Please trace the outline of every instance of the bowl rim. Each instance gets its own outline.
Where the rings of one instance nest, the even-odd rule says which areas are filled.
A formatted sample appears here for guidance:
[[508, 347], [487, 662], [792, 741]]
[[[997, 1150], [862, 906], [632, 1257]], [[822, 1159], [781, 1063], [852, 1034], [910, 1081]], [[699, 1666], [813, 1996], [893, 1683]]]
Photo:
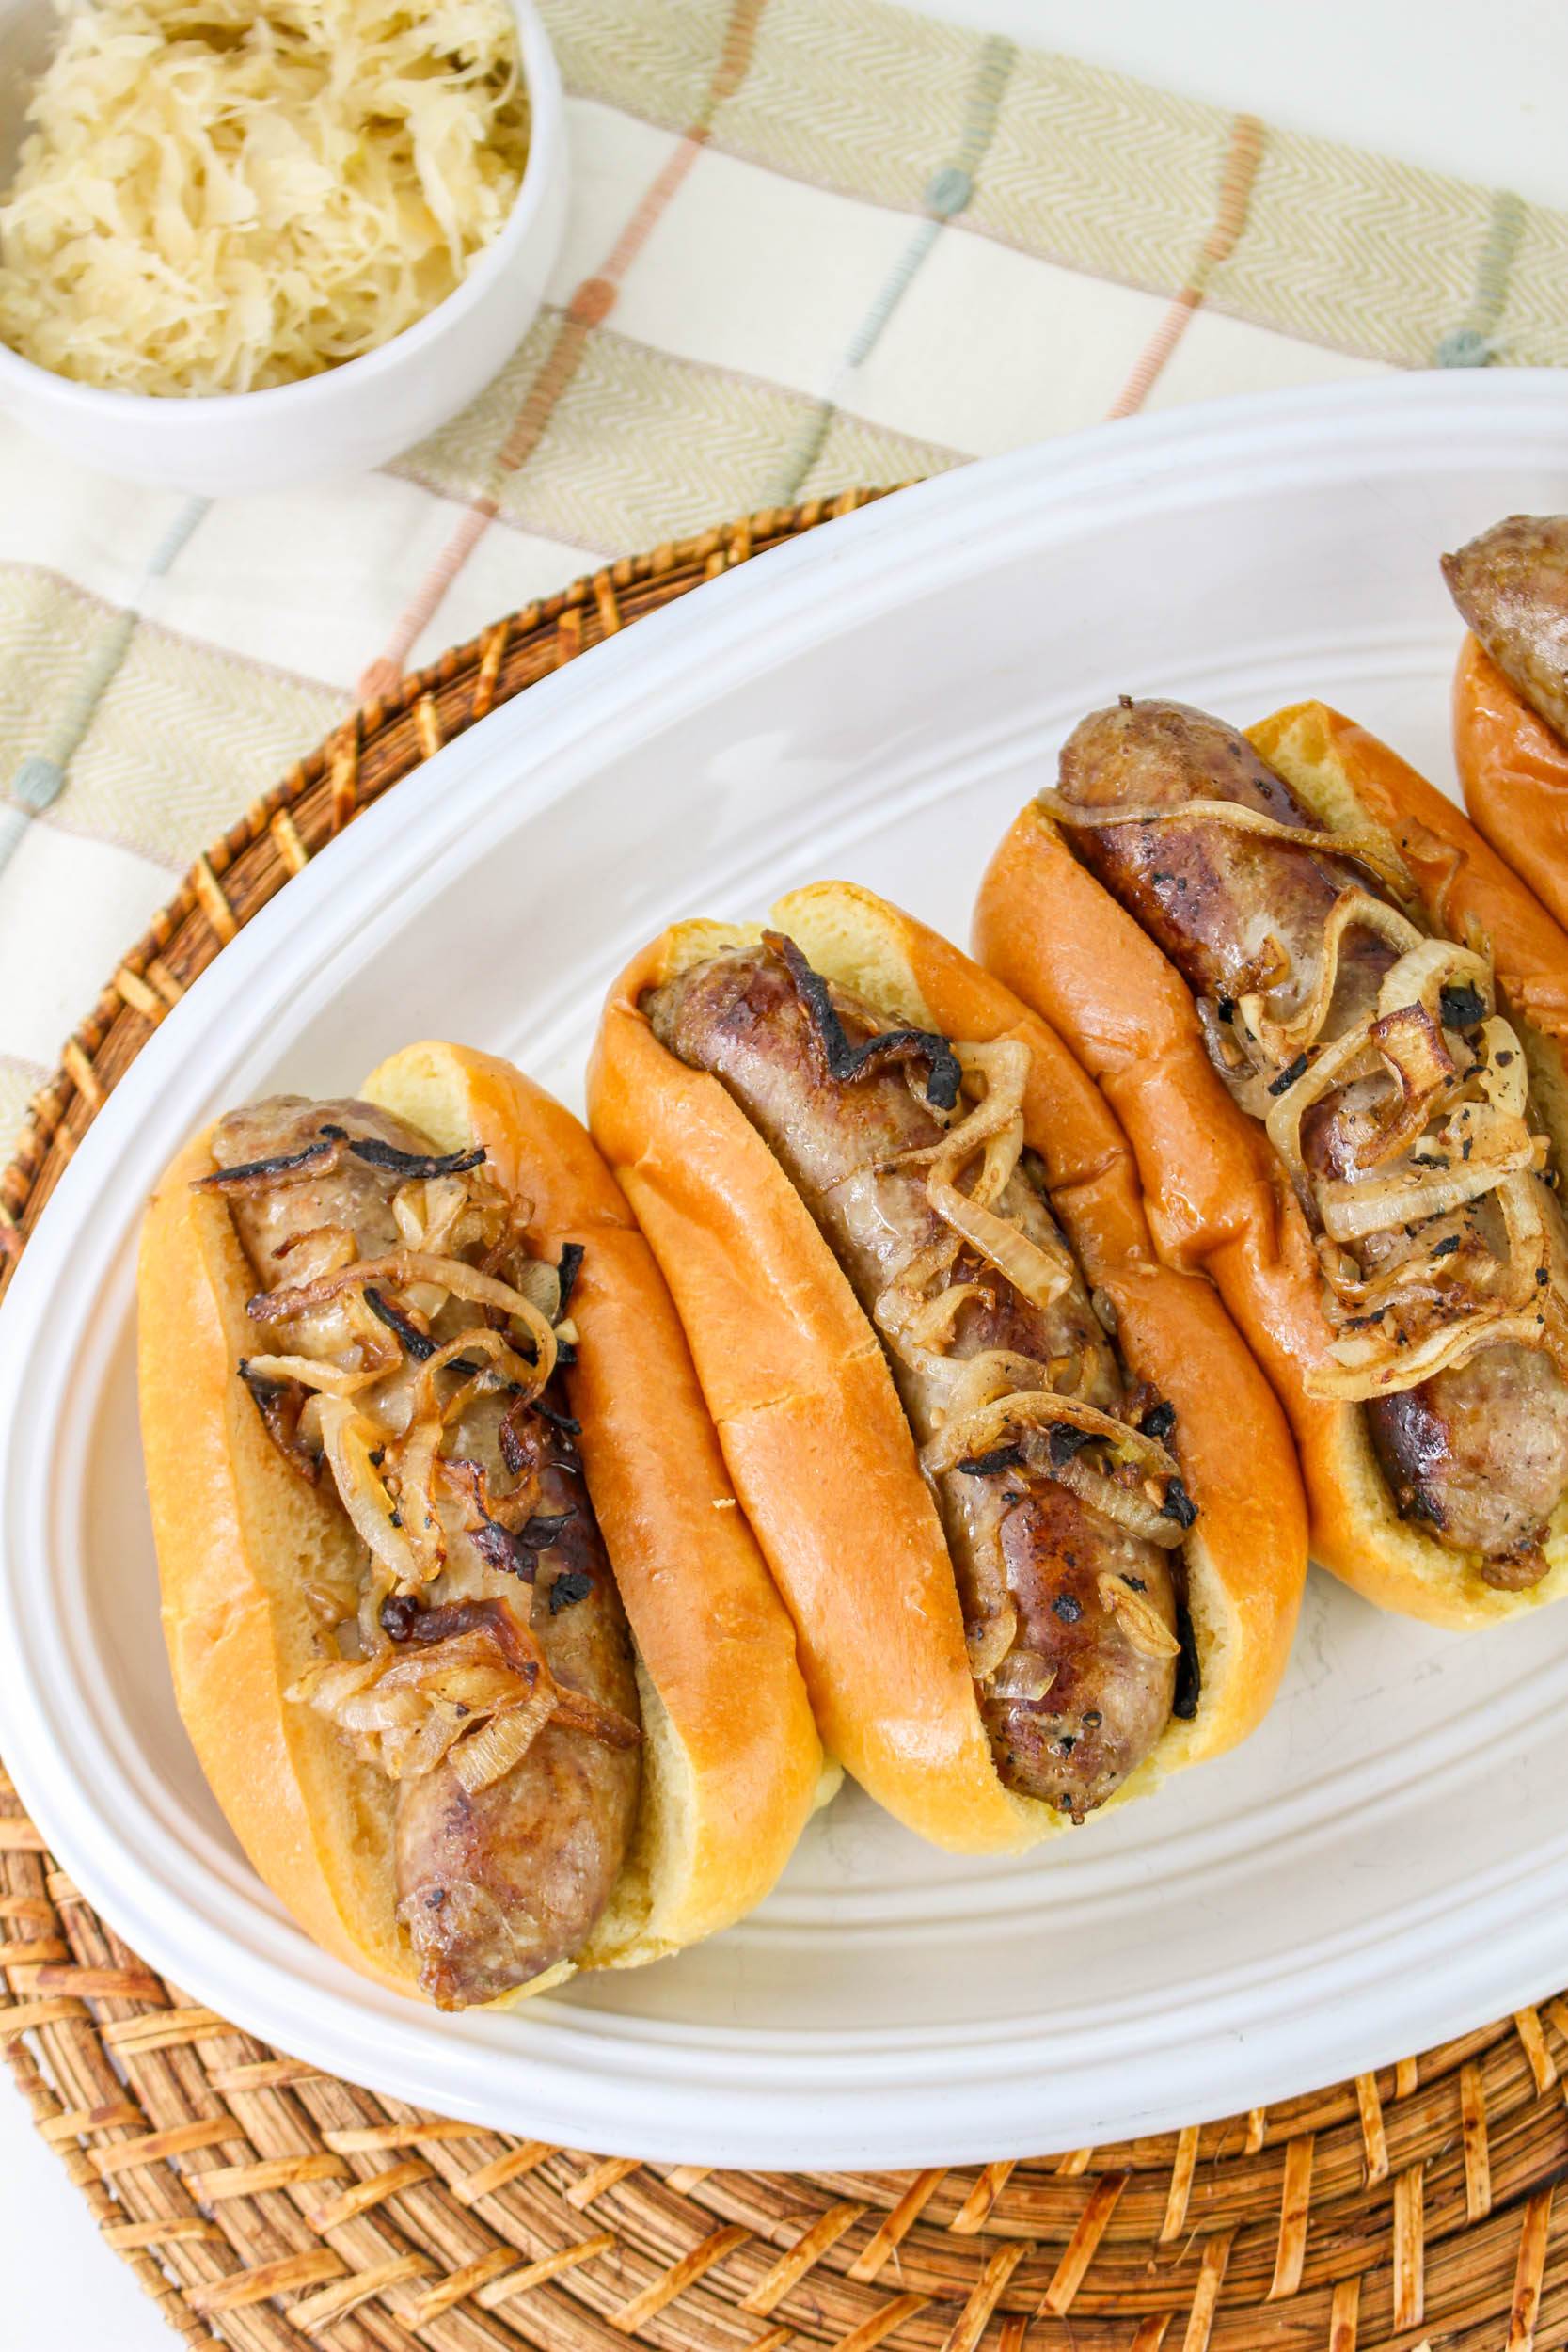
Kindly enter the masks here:
[[247, 417], [260, 421], [280, 417], [308, 399], [348, 398], [418, 356], [489, 295], [544, 210], [564, 157], [564, 98], [554, 50], [534, 0], [504, 0], [517, 26], [520, 66], [530, 103], [530, 144], [523, 175], [507, 219], [462, 282], [420, 318], [369, 352], [290, 383], [239, 391], [203, 394], [147, 393], [85, 384], [30, 360], [0, 338], [0, 393], [50, 399], [76, 416], [104, 415], [109, 403], [117, 419], [150, 424], [176, 416], [185, 424], [234, 415], [241, 403]]

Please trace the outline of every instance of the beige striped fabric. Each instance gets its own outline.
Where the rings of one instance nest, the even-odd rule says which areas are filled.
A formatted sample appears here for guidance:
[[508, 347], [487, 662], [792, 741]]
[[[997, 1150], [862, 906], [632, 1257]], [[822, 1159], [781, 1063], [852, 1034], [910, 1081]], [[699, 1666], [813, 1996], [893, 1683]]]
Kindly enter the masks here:
[[[751, 509], [760, 499], [758, 453], [787, 448], [802, 416], [816, 407], [808, 395], [754, 377], [698, 364], [598, 327], [588, 333], [569, 395], [556, 408], [526, 467], [502, 475], [496, 503], [503, 519], [571, 546], [627, 551]], [[399, 472], [456, 501], [484, 497], [494, 482], [496, 455], [560, 313], [542, 320], [501, 377], [461, 417], [398, 464]], [[810, 495], [828, 494], [863, 483], [913, 479], [960, 463], [965, 453], [839, 413], [813, 469]]]
[[0, 422], [0, 1128], [12, 1129], [68, 1031], [197, 849], [365, 691], [600, 560], [767, 503], [916, 476], [1148, 406], [1412, 366], [1568, 363], [1568, 215], [1449, 179], [869, 0], [542, 0], [567, 89], [574, 182], [569, 234], [542, 314], [499, 377], [463, 416], [384, 471], [264, 500], [200, 503], [104, 482]]

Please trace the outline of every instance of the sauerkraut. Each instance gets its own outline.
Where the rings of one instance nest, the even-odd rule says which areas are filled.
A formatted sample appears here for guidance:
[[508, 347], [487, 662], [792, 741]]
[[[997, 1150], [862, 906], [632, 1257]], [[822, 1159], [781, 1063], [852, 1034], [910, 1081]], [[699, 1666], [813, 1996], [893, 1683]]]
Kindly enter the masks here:
[[278, 385], [326, 370], [375, 348], [420, 318], [458, 285], [507, 218], [527, 160], [529, 119], [513, 16], [502, 0], [440, 0], [425, 8], [376, 0], [102, 0], [102, 5], [67, 7], [58, 47], [33, 98], [16, 178], [0, 207], [0, 335], [29, 360], [90, 386], [156, 394], [218, 394]]

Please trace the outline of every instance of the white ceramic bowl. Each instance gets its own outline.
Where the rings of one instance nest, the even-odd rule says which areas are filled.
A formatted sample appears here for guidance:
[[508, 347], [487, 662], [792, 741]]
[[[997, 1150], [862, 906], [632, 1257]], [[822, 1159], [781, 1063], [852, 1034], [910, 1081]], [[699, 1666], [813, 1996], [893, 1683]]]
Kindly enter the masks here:
[[[86, 387], [35, 365], [0, 342], [0, 406], [87, 464], [151, 485], [208, 495], [248, 494], [329, 474], [372, 468], [414, 444], [467, 405], [501, 368], [535, 316], [559, 249], [565, 219], [567, 160], [562, 96], [554, 56], [532, 0], [512, 0], [531, 109], [531, 147], [524, 178], [508, 222], [460, 287], [414, 326], [362, 358], [293, 384], [250, 392], [201, 397], [148, 396]], [[25, 90], [47, 58], [57, 20], [50, 0], [0, 0], [0, 188], [9, 184], [19, 143]]]

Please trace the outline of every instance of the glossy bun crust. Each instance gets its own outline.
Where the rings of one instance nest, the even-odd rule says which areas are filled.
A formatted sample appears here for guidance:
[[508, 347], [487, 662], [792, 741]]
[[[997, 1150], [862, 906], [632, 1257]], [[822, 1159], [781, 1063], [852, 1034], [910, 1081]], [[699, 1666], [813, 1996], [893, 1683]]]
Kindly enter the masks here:
[[1456, 763], [1469, 816], [1498, 856], [1518, 874], [1559, 924], [1568, 928], [1568, 748], [1522, 697], [1472, 636], [1467, 635], [1460, 652], [1453, 686], [1453, 734]]

